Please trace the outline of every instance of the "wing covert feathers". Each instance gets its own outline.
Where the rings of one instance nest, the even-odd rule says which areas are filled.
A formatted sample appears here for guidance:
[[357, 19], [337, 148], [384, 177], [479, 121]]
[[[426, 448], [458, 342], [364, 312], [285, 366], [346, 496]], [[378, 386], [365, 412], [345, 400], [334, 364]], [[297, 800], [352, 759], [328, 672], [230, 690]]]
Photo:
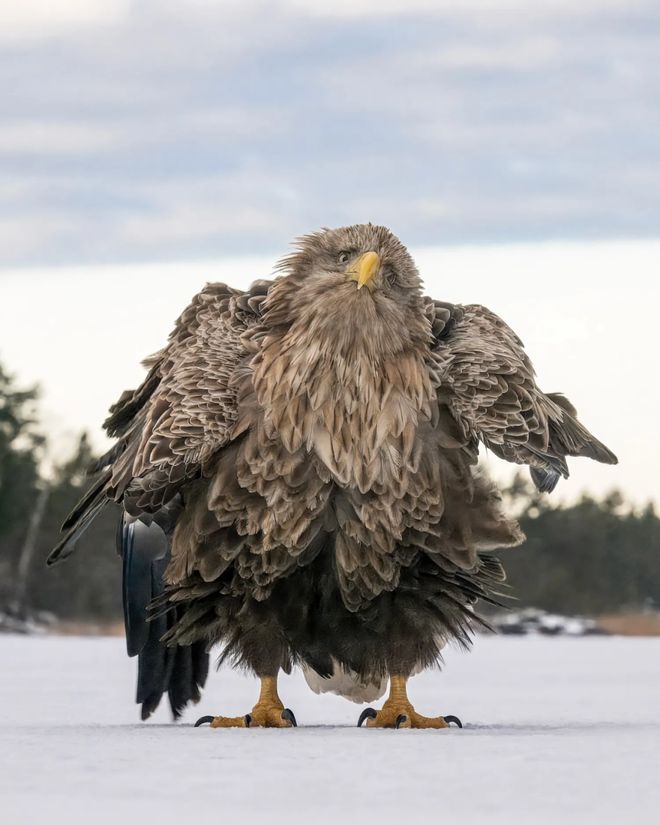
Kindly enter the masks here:
[[50, 555], [49, 565], [67, 557], [73, 550], [77, 540], [108, 500], [119, 502], [133, 515], [156, 512], [171, 501], [185, 481], [201, 476], [206, 461], [230, 440], [232, 427], [236, 418], [236, 389], [231, 381], [247, 354], [243, 337], [259, 319], [261, 305], [270, 285], [270, 281], [256, 281], [246, 293], [219, 283], [209, 284], [195, 297], [177, 321], [166, 347], [145, 361], [149, 373], [137, 390], [126, 391], [112, 407], [104, 426], [109, 435], [119, 440], [90, 470], [102, 473], [66, 520], [63, 528], [70, 531]]
[[616, 456], [578, 421], [575, 408], [562, 394], [544, 394], [537, 385], [534, 370], [519, 338], [497, 315], [480, 305], [453, 306], [429, 301], [427, 311], [431, 321], [433, 336], [431, 367], [440, 402], [447, 405], [466, 437], [480, 441], [498, 456], [514, 463], [527, 464], [533, 469], [532, 478], [539, 491], [551, 491], [559, 478], [569, 476], [566, 456], [584, 456], [609, 465], [617, 462]]

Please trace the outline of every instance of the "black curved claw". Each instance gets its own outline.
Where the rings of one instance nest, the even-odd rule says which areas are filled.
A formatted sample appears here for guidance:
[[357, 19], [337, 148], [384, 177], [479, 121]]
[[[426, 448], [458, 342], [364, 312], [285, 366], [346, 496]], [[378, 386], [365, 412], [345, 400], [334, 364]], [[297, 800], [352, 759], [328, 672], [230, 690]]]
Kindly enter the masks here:
[[213, 722], [214, 717], [212, 716], [204, 716], [202, 717], [201, 717], [195, 722], [194, 727], [196, 728], [202, 725]]
[[357, 725], [359, 727], [361, 727], [363, 723], [366, 719], [374, 719], [377, 715], [377, 711], [370, 707], [362, 711], [359, 718]]
[[287, 721], [291, 723], [292, 727], [297, 727], [297, 722], [294, 713], [288, 708], [286, 708], [282, 711], [281, 718], [283, 721]]
[[457, 717], [452, 715], [448, 715], [443, 717], [445, 721], [449, 726], [452, 722], [459, 728], [463, 728], [461, 720]]
[[407, 715], [403, 714], [399, 714], [396, 719], [395, 724], [395, 729], [399, 729], [407, 720], [408, 719]]
[[244, 720], [245, 722], [245, 727], [248, 728], [251, 726], [252, 718], [251, 714], [247, 713], [249, 714], [245, 714]]

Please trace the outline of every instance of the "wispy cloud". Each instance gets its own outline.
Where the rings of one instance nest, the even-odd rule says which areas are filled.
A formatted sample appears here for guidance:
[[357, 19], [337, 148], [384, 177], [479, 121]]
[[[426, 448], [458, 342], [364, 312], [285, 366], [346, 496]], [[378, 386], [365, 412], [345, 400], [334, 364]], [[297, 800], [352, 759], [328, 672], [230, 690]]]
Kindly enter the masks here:
[[31, 155], [61, 157], [116, 151], [126, 139], [126, 133], [117, 125], [105, 123], [78, 121], [61, 121], [45, 119], [6, 122], [0, 132], [0, 155], [20, 156]]
[[[521, 0], [337, 0], [333, 3], [326, 3], [321, 0], [286, 0], [287, 5], [315, 15], [327, 17], [350, 17], [406, 15], [417, 13], [432, 16], [460, 16], [471, 17], [475, 14], [498, 18], [508, 15], [518, 18], [525, 17], [548, 19], [583, 17], [610, 11], [621, 11], [622, 7], [620, 0], [581, 0], [577, 2], [570, 0], [541, 0], [535, 4]], [[630, 0], [625, 4], [628, 10], [645, 10], [653, 6], [655, 0]], [[209, 0], [212, 4], [221, 0]]]
[[656, 195], [660, 161], [660, 8], [650, 0], [521, 3], [512, 1], [358, 0], [330, 3], [301, 0], [163, 0], [137, 3], [126, 0], [73, 0], [69, 4], [27, 0], [0, 8], [0, 264], [185, 258], [280, 248], [289, 236], [319, 225], [369, 220], [388, 222], [411, 243], [424, 243], [659, 234], [660, 200]]
[[65, 2], [52, 2], [52, 0], [21, 0], [15, 3], [3, 3], [0, 9], [0, 42], [4, 41], [13, 43], [51, 38], [119, 23], [127, 18], [132, 4], [131, 0], [65, 0]]

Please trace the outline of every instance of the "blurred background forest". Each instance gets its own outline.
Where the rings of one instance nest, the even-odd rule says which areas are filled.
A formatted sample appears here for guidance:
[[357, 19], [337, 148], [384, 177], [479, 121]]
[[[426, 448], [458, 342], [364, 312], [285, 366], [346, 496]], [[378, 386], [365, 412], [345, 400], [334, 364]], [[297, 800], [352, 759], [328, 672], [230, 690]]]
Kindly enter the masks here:
[[[6, 368], [0, 364], [0, 606], [19, 614], [26, 611], [47, 611], [66, 621], [113, 622], [121, 617], [120, 561], [114, 549], [118, 511], [106, 510], [81, 541], [81, 549], [67, 563], [47, 571], [44, 560], [57, 539], [59, 526], [86, 486], [86, 469], [94, 457], [86, 436], [81, 434], [76, 451], [67, 461], [45, 470], [46, 442], [40, 426], [37, 387], [19, 387]], [[632, 507], [617, 490], [598, 501], [586, 493], [572, 505], [557, 505], [535, 493], [521, 471], [505, 491], [508, 504], [519, 515], [528, 540], [523, 547], [501, 552], [517, 607], [532, 606], [564, 614], [596, 615], [620, 612], [639, 613], [654, 610], [660, 603], [660, 520], [651, 503], [641, 509]]]

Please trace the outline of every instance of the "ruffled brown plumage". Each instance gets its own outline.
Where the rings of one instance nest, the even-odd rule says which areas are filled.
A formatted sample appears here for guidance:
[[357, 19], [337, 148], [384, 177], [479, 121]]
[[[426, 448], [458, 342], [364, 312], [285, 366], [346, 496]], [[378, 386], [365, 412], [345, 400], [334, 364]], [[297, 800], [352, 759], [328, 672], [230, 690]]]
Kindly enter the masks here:
[[480, 442], [505, 460], [529, 465], [539, 489], [551, 489], [561, 475], [568, 476], [567, 456], [585, 456], [610, 464], [617, 459], [577, 421], [574, 407], [562, 396], [542, 393], [520, 340], [502, 320], [481, 305], [457, 306], [423, 297], [419, 275], [407, 250], [386, 228], [365, 225], [321, 232], [303, 238], [274, 281], [259, 281], [245, 292], [210, 283], [181, 315], [166, 347], [147, 360], [148, 374], [140, 389], [122, 394], [105, 425], [117, 443], [96, 467], [103, 475], [65, 525], [70, 532], [51, 555], [52, 562], [69, 554], [76, 538], [107, 500], [119, 502], [130, 518], [167, 518], [170, 556], [160, 610], [178, 606], [177, 620], [166, 634], [168, 643], [223, 642], [229, 654], [258, 672], [300, 661], [325, 676], [337, 663], [363, 681], [380, 679], [395, 666], [402, 673], [434, 662], [447, 638], [467, 641], [476, 598], [491, 598], [504, 577], [498, 562], [483, 552], [523, 540], [517, 523], [504, 513], [497, 490], [476, 468]]

